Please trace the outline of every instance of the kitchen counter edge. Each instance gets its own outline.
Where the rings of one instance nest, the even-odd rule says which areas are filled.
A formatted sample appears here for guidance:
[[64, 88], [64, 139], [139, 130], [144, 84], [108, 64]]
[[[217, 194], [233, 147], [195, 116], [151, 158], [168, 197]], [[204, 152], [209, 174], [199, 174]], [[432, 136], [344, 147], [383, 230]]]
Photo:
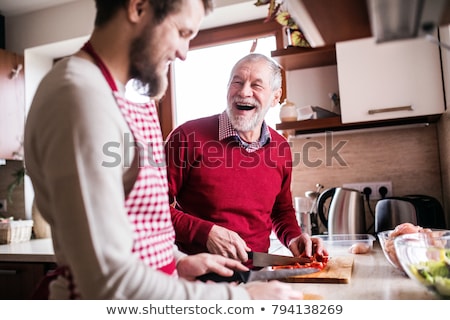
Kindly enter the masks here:
[[0, 262], [26, 262], [31, 263], [35, 262], [39, 263], [46, 262], [54, 262], [56, 261], [53, 248], [52, 239], [48, 238], [46, 239], [33, 239], [29, 241], [24, 242], [4, 244], [0, 244]]

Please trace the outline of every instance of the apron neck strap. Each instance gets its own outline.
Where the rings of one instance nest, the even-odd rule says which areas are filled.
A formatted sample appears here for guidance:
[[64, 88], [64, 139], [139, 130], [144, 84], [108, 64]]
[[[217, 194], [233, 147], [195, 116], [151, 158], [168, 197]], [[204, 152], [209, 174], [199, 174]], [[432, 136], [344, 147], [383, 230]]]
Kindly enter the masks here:
[[107, 81], [112, 91], [117, 92], [118, 90], [116, 83], [114, 79], [109, 70], [103, 61], [93, 48], [93, 47], [89, 40], [88, 42], [86, 42], [82, 48], [82, 50], [89, 54], [94, 60], [97, 65], [100, 69], [102, 73]]

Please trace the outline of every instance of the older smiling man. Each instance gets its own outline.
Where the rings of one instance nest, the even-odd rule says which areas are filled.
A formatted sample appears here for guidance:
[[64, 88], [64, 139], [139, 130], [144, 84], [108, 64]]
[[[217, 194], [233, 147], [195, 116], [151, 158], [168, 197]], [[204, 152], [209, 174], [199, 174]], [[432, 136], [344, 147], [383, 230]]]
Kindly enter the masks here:
[[268, 110], [279, 103], [282, 92], [281, 70], [277, 64], [269, 58], [260, 54], [250, 54], [238, 61], [232, 69], [228, 86], [227, 101], [229, 107], [221, 114], [186, 122], [171, 133], [165, 146], [168, 166], [169, 191], [172, 203], [172, 218], [176, 232], [176, 241], [180, 249], [188, 253], [210, 252], [247, 262], [249, 251], [267, 252], [270, 244], [269, 234], [274, 229], [280, 241], [284, 244], [296, 255], [327, 254], [322, 245], [320, 239], [311, 238], [300, 230], [295, 216], [290, 189], [292, 169], [292, 159], [290, 147], [285, 138], [266, 125], [264, 118]]

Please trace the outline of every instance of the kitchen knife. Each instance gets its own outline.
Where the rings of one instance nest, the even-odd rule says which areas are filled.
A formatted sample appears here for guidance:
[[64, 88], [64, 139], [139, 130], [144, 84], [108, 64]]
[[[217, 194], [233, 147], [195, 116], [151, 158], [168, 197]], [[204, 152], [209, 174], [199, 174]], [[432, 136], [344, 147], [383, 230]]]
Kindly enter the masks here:
[[308, 268], [279, 269], [278, 270], [264, 269], [256, 271], [255, 270], [245, 271], [235, 271], [233, 275], [229, 277], [221, 276], [215, 273], [208, 273], [203, 275], [196, 278], [204, 282], [208, 281], [221, 282], [245, 282], [257, 281], [278, 280], [285, 279], [289, 277], [314, 273], [320, 271], [320, 270], [316, 268], [312, 268], [308, 267]]
[[307, 257], [294, 257], [264, 253], [260, 252], [249, 252], [248, 257], [253, 260], [253, 266], [256, 267], [277, 266], [284, 265], [292, 265], [297, 263], [301, 264], [305, 264], [311, 262], [311, 259]]

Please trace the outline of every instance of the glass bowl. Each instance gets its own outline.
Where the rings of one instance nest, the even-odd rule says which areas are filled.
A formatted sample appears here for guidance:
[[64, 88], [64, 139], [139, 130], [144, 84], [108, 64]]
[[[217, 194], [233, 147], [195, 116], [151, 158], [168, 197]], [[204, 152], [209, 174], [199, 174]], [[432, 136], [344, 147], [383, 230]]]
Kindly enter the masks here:
[[402, 268], [409, 277], [446, 299], [450, 299], [450, 230], [442, 230], [423, 233], [404, 234], [395, 238], [394, 243], [396, 254]]
[[398, 259], [395, 251], [394, 242], [395, 237], [390, 236], [394, 230], [387, 230], [377, 233], [377, 236], [384, 255], [390, 264], [397, 269], [405, 273]]
[[376, 234], [383, 252], [386, 258], [391, 265], [397, 269], [403, 272], [406, 277], [406, 274], [402, 266], [399, 261], [395, 250], [394, 243], [395, 238], [399, 236], [404, 234], [423, 233], [427, 233], [435, 231], [447, 231], [443, 229], [435, 229], [425, 228], [409, 223], [402, 223], [404, 224], [397, 225], [395, 229], [383, 231]]

